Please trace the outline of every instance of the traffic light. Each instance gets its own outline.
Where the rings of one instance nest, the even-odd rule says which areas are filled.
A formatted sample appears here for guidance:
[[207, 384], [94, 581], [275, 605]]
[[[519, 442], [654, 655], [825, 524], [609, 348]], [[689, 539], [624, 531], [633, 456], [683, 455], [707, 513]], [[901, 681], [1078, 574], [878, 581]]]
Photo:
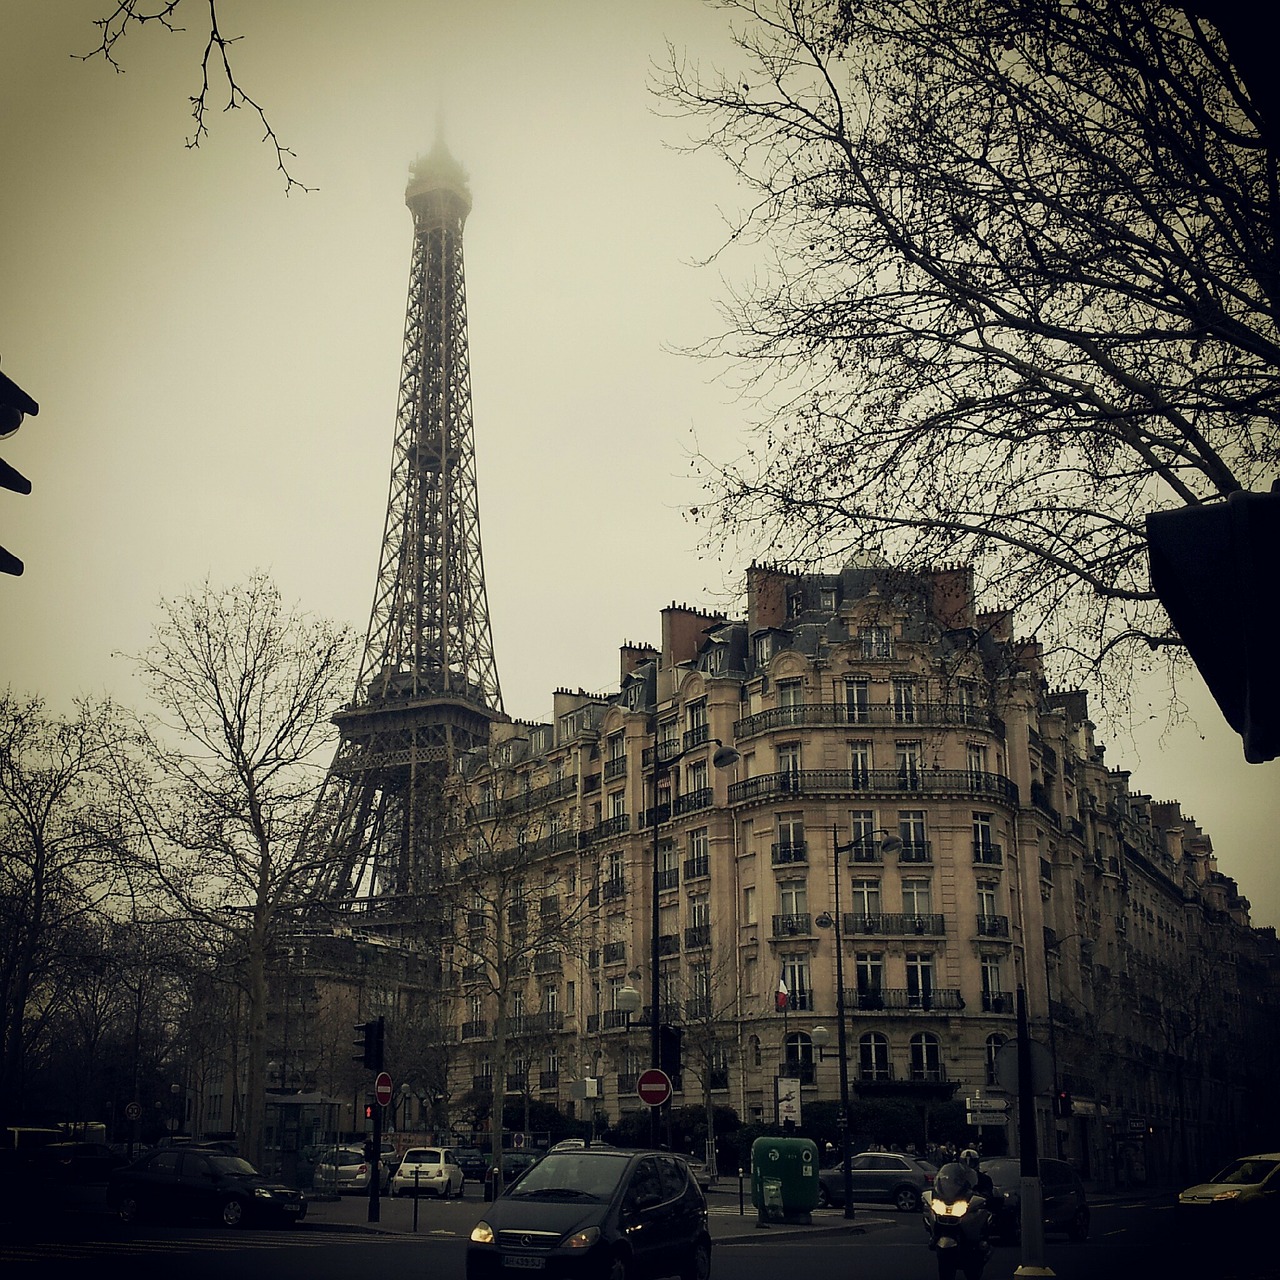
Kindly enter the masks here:
[[[365, 1119], [370, 1121], [373, 1117], [373, 1104], [365, 1104]], [[369, 1145], [367, 1142], [366, 1147]]]
[[380, 1016], [378, 1019], [355, 1025], [356, 1037], [353, 1042], [359, 1053], [353, 1055], [353, 1060], [362, 1063], [365, 1067], [375, 1071], [382, 1071], [384, 1061], [384, 1019]]
[[[6, 438], [16, 432], [26, 416], [36, 416], [39, 410], [38, 404], [24, 391], [5, 375], [0, 372], [0, 438]], [[0, 487], [22, 494], [30, 494], [32, 487], [30, 481], [13, 467], [0, 458]], [[22, 575], [24, 568], [23, 562], [4, 548], [0, 546], [0, 572], [16, 575]]]
[[1149, 513], [1146, 524], [1152, 586], [1229, 724], [1242, 737], [1246, 761], [1260, 763], [1280, 756], [1280, 678], [1273, 656], [1273, 585], [1280, 548], [1280, 480], [1269, 493], [1233, 492], [1226, 501]]
[[683, 1028], [661, 1023], [659, 1030], [659, 1066], [671, 1080], [674, 1086], [681, 1076]]
[[1061, 1118], [1069, 1118], [1073, 1113], [1073, 1104], [1071, 1092], [1066, 1091], [1059, 1091], [1054, 1100], [1054, 1116]]

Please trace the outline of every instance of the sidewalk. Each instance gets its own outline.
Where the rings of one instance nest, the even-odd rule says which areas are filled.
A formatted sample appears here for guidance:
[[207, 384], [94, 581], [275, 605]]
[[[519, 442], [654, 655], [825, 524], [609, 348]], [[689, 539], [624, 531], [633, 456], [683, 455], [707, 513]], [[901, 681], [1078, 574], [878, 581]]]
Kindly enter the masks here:
[[[730, 1191], [713, 1191], [708, 1195], [710, 1232], [714, 1241], [728, 1243], [775, 1240], [781, 1236], [801, 1234], [806, 1236], [863, 1233], [887, 1222], [884, 1212], [859, 1208], [853, 1221], [829, 1211], [815, 1213], [811, 1224], [770, 1223], [764, 1228], [757, 1226], [757, 1218], [749, 1198], [741, 1215], [736, 1186]], [[410, 1198], [379, 1197], [379, 1222], [368, 1222], [369, 1202], [366, 1195], [347, 1195], [335, 1200], [311, 1200], [302, 1228], [330, 1231], [362, 1231], [398, 1235], [414, 1235], [414, 1201]], [[473, 1194], [462, 1200], [442, 1201], [425, 1197], [418, 1201], [417, 1235], [425, 1237], [467, 1238], [475, 1222], [482, 1218], [487, 1204]]]

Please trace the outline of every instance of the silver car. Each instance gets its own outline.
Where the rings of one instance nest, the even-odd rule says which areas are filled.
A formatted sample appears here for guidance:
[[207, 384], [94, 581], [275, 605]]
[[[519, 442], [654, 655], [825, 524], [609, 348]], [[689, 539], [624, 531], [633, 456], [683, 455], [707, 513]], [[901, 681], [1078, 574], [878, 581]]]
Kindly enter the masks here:
[[462, 1195], [465, 1176], [450, 1149], [437, 1147], [413, 1147], [406, 1151], [391, 1181], [392, 1196], [428, 1194], [444, 1199]]

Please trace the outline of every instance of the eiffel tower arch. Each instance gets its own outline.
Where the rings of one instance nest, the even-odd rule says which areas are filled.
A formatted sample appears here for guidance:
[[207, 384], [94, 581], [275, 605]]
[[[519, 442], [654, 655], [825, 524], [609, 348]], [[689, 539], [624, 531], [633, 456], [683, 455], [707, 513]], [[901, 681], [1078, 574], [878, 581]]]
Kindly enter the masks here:
[[491, 635], [481, 550], [472, 415], [462, 234], [472, 203], [465, 172], [439, 139], [429, 154], [412, 165], [406, 196], [414, 231], [398, 408], [385, 527], [368, 631], [353, 698], [334, 718], [342, 736], [318, 808], [316, 827], [330, 851], [316, 889], [323, 898], [375, 901], [430, 894], [438, 874], [444, 811], [443, 781], [461, 754], [488, 742], [489, 725], [504, 716]]

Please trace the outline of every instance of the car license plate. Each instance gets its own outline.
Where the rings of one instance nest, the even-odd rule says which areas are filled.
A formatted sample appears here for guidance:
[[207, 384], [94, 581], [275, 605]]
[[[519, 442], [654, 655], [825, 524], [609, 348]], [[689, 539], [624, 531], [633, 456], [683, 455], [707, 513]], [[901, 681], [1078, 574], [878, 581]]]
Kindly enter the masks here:
[[503, 1267], [532, 1270], [540, 1270], [545, 1268], [545, 1259], [541, 1257], [521, 1255], [516, 1256], [510, 1255], [503, 1255]]
[[301, 1208], [300, 1204], [286, 1202], [282, 1207], [284, 1212], [289, 1213], [295, 1213], [299, 1212]]

